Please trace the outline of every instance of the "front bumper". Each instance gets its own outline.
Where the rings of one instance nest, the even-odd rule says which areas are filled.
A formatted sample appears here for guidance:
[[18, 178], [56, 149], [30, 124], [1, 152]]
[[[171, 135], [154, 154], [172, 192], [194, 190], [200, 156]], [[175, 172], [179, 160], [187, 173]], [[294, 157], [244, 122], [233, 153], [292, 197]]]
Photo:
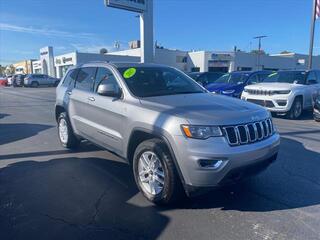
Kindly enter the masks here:
[[254, 95], [243, 92], [241, 98], [241, 99], [260, 105], [264, 107], [271, 112], [280, 113], [286, 113], [290, 111], [292, 104], [294, 100], [294, 96], [290, 94], [286, 95]]
[[[278, 152], [280, 143], [280, 137], [278, 133], [277, 133], [262, 141], [250, 144], [231, 147], [227, 142], [227, 140], [223, 137], [210, 138], [206, 140], [189, 139], [183, 136], [176, 136], [175, 139], [176, 144], [174, 148], [176, 155], [176, 157], [185, 185], [193, 188], [210, 187], [215, 187], [223, 185], [226, 179], [237, 169], [244, 169], [248, 168], [254, 164], [258, 164], [269, 160], [276, 156]], [[217, 169], [203, 167], [198, 163], [202, 160], [210, 160], [214, 161], [221, 160], [222, 164]]]

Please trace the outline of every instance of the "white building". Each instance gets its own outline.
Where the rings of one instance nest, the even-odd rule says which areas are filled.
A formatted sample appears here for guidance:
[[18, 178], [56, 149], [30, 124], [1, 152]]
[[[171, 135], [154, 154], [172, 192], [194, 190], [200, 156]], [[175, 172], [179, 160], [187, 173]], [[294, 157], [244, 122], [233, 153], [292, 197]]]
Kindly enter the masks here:
[[100, 61], [121, 62], [125, 61], [130, 62], [139, 62], [141, 58], [134, 56], [124, 56], [109, 54], [104, 54], [73, 52], [53, 57], [53, 51], [52, 47], [45, 47], [40, 50], [40, 60], [35, 61], [32, 63], [32, 67], [33, 73], [40, 73], [47, 74], [51, 76], [55, 76], [59, 78], [63, 77], [69, 67], [93, 61]]
[[[239, 51], [220, 52], [200, 51], [195, 52], [189, 52], [188, 55], [188, 67], [187, 67], [189, 71], [198, 71], [202, 72], [211, 71], [223, 72], [240, 71], [263, 70], [261, 69], [270, 70], [290, 70], [299, 69], [303, 70], [307, 69], [308, 65], [308, 55], [292, 53], [284, 54], [271, 55], [263, 54], [250, 53]], [[313, 56], [313, 68], [320, 68], [320, 56]]]
[[[188, 71], [187, 64], [188, 52], [174, 49], [156, 48], [155, 47], [154, 58], [154, 62], [159, 64], [163, 64], [178, 68], [179, 69], [183, 71]], [[140, 48], [133, 48], [135, 49], [131, 49], [120, 51], [109, 53], [106, 55], [111, 55], [116, 56], [114, 55], [125, 56], [132, 56], [139, 57], [140, 59], [141, 53]]]
[[[241, 51], [228, 51], [224, 52], [210, 51], [184, 51], [173, 49], [166, 49], [158, 46], [154, 51], [154, 62], [171, 66], [186, 72], [204, 72], [209, 71], [222, 72], [260, 70], [282, 70], [307, 69], [308, 63], [308, 55], [292, 53], [269, 55], [265, 54], [249, 53]], [[89, 53], [73, 52], [53, 57], [53, 51], [51, 47], [47, 47], [40, 50], [40, 60], [32, 62], [33, 73], [46, 73], [60, 78], [64, 76], [68, 68], [72, 66], [89, 62], [94, 61], [125, 62], [139, 62], [141, 54], [140, 48], [136, 48], [103, 54]], [[315, 68], [320, 68], [320, 56], [315, 56], [313, 62]], [[52, 65], [54, 70], [50, 70]]]

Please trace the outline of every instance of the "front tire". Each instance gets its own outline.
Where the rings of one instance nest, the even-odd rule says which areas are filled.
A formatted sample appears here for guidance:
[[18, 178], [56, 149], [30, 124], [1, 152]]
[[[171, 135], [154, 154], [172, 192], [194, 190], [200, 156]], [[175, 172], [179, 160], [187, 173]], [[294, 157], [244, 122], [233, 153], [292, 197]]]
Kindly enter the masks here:
[[61, 143], [63, 147], [71, 149], [75, 148], [79, 145], [80, 141], [75, 135], [73, 131], [72, 127], [68, 118], [65, 112], [63, 112], [59, 115], [58, 120], [58, 134], [60, 142]]
[[293, 120], [298, 119], [301, 117], [303, 110], [302, 99], [300, 98], [296, 98], [293, 103], [289, 112], [288, 113], [288, 118]]
[[165, 205], [174, 203], [182, 197], [183, 193], [183, 188], [176, 169], [171, 155], [166, 144], [161, 139], [151, 139], [143, 142], [136, 148], [133, 160], [133, 170], [136, 183], [139, 189], [148, 200], [159, 205]]

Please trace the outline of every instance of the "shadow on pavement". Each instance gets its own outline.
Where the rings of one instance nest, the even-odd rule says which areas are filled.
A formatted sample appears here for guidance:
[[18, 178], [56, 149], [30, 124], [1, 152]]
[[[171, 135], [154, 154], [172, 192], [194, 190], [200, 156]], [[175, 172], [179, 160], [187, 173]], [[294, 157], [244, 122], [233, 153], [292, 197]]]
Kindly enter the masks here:
[[[313, 120], [313, 112], [310, 110], [306, 111], [304, 111], [299, 119], [298, 119], [295, 121], [304, 120]], [[278, 114], [273, 114], [271, 115], [275, 118], [286, 119], [288, 119], [287, 116], [277, 115]], [[294, 121], [294, 120], [290, 120], [293, 121]]]
[[5, 155], [0, 155], [0, 160], [6, 160], [20, 158], [24, 158], [37, 157], [59, 155], [74, 153], [89, 152], [97, 151], [101, 151], [102, 149], [94, 145], [89, 143], [89, 142], [84, 141], [82, 142], [81, 143], [81, 147], [78, 147], [80, 148], [74, 150], [68, 149], [60, 150], [33, 152], [21, 153], [17, 153]]
[[1, 124], [0, 133], [0, 145], [28, 138], [37, 134], [40, 132], [53, 127], [54, 126], [39, 124], [34, 124], [20, 123], [12, 124], [4, 123], [6, 124]]
[[301, 208], [320, 204], [320, 153], [306, 149], [300, 142], [282, 137], [281, 149], [278, 160], [263, 173], [241, 184], [218, 190], [194, 199], [186, 199], [173, 208], [158, 208], [146, 202], [136, 188], [130, 167], [126, 164], [101, 158], [58, 158], [43, 162], [28, 161], [12, 164], [0, 170], [0, 239], [147, 239], [154, 239], [158, 237], [169, 223], [170, 219], [163, 215], [163, 211], [197, 209], [215, 209], [256, 212], [263, 212]]
[[85, 159], [77, 158], [61, 158], [43, 162], [30, 161], [17, 163], [0, 170], [0, 239], [126, 239], [156, 239], [167, 225], [170, 219], [158, 212], [156, 208], [145, 202], [144, 207], [136, 206], [128, 201], [138, 193], [130, 168], [127, 164], [98, 158]]

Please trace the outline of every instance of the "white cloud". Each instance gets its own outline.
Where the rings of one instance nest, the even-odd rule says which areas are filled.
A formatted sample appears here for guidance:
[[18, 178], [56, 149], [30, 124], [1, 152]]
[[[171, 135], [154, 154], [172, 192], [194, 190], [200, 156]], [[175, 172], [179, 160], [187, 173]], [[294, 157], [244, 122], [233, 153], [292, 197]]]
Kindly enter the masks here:
[[65, 31], [55, 30], [54, 29], [36, 28], [31, 26], [29, 27], [20, 26], [11, 24], [4, 23], [0, 23], [0, 31], [7, 31], [25, 33], [42, 35], [46, 36], [50, 36], [66, 38], [79, 38], [90, 39], [94, 37], [95, 35], [91, 33], [86, 33], [82, 32], [78, 33], [73, 33]]

